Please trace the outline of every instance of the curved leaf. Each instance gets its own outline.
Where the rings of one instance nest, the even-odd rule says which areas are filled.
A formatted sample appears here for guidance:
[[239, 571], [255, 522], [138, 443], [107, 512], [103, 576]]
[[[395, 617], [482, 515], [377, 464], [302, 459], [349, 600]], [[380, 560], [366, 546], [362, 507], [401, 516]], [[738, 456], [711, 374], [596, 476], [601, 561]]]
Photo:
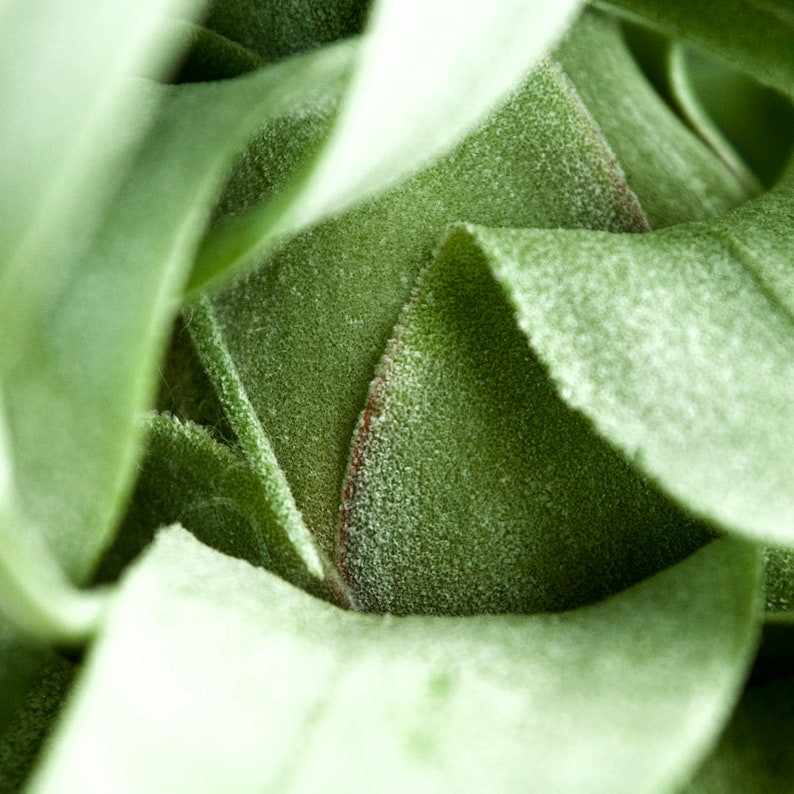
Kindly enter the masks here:
[[306, 56], [229, 83], [188, 86], [175, 93], [165, 107], [86, 256], [77, 258], [57, 299], [26, 339], [18, 340], [16, 362], [3, 373], [2, 387], [7, 408], [9, 447], [14, 470], [19, 534], [33, 528], [43, 533], [68, 574], [84, 581], [107, 543], [132, 480], [140, 433], [140, 418], [153, 397], [156, 364], [209, 210], [237, 153], [263, 119], [329, 91], [344, 78], [352, 50], [341, 48]]
[[267, 206], [253, 209], [214, 230], [205, 241], [195, 266], [193, 286], [201, 286], [212, 278], [263, 255], [276, 238], [309, 226], [326, 216], [336, 214], [400, 181], [454, 145], [508, 93], [531, 67], [538, 62], [570, 20], [580, 0], [560, 0], [552, 8], [538, 0], [504, 0], [462, 9], [455, 0], [438, 0], [431, 4], [407, 4], [398, 0], [382, 0], [376, 4], [348, 90], [325, 145], [298, 173], [288, 200], [282, 201], [282, 214], [276, 221]]
[[328, 595], [329, 586], [318, 560], [312, 567], [299, 554], [300, 545], [285, 533], [283, 498], [268, 489], [268, 479], [227, 448], [213, 440], [205, 430], [193, 424], [184, 424], [168, 416], [152, 416], [147, 423], [146, 453], [142, 462], [130, 510], [100, 570], [100, 579], [115, 578], [123, 569], [153, 538], [156, 530], [175, 521], [187, 525], [200, 541], [226, 554], [243, 559], [274, 572], [294, 585], [316, 595]]
[[709, 217], [728, 210], [747, 198], [745, 191], [713, 153], [688, 130], [647, 81], [626, 44], [618, 21], [613, 17], [587, 10], [571, 29], [554, 56], [574, 83], [583, 101], [612, 149], [625, 174], [628, 185], [636, 195], [652, 229]]
[[[252, 273], [212, 299], [219, 325], [244, 389], [284, 471], [305, 520], [327, 554], [333, 555], [339, 528], [339, 507], [352, 436], [370, 383], [401, 310], [447, 224], [463, 218], [496, 225], [581, 226], [634, 232], [646, 228], [641, 212], [625, 184], [620, 171], [569, 82], [558, 68], [546, 63], [534, 71], [501, 109], [442, 160], [383, 196], [290, 241]], [[302, 116], [296, 122], [274, 130], [251, 163], [265, 173], [286, 145], [288, 157], [294, 156], [294, 141], [311, 137], [305, 128], [315, 122]], [[255, 170], [247, 190], [257, 190], [264, 180]]]
[[6, 0], [0, 10], [0, 100], [4, 121], [0, 129], [0, 187], [5, 198], [0, 207], [0, 366], [19, 356], [18, 342], [46, 315], [101, 221], [105, 205], [123, 180], [136, 146], [154, 120], [131, 81], [132, 74], [163, 75], [178, 54], [173, 44], [162, 36], [165, 18], [171, 13], [197, 14], [202, 3], [198, 0], [119, 0], [99, 10], [93, 0]]
[[683, 225], [647, 235], [612, 235], [603, 233], [487, 230], [473, 232], [516, 309], [519, 322], [569, 404], [587, 414], [604, 435], [686, 507], [726, 528], [772, 544], [794, 544], [794, 477], [790, 455], [794, 444], [794, 290], [790, 268], [794, 219], [792, 172], [778, 189], [714, 221]]
[[561, 615], [399, 618], [347, 613], [294, 589], [267, 573], [208, 550], [183, 531], [166, 531], [125, 583], [106, 632], [92, 654], [75, 697], [31, 789], [34, 794], [65, 791], [170, 792], [352, 791], [511, 792], [520, 790], [646, 794], [669, 791], [687, 779], [721, 729], [736, 698], [755, 643], [760, 578], [757, 552], [732, 541], [718, 541], [679, 565], [599, 605]]
[[597, 5], [622, 14], [633, 20], [653, 27], [670, 36], [688, 41], [725, 58], [735, 65], [747, 71], [764, 84], [794, 99], [794, 62], [790, 56], [794, 46], [794, 12], [787, 0], [723, 0], [717, 5], [704, 0], [598, 0]]
[[561, 401], [537, 360], [532, 357], [501, 290], [491, 277], [487, 263], [463, 235], [453, 235], [422, 279], [386, 353], [360, 423], [345, 492], [340, 556], [357, 607], [366, 611], [397, 613], [467, 614], [558, 610], [597, 600], [671, 564], [704, 542], [707, 532], [671, 506]]
[[794, 740], [794, 679], [789, 678], [773, 683], [748, 689], [740, 702], [732, 719], [714, 752], [692, 782], [682, 790], [682, 794], [721, 794], [732, 791], [754, 794], [767, 794], [787, 791], [794, 787], [794, 759], [791, 752], [791, 745]]

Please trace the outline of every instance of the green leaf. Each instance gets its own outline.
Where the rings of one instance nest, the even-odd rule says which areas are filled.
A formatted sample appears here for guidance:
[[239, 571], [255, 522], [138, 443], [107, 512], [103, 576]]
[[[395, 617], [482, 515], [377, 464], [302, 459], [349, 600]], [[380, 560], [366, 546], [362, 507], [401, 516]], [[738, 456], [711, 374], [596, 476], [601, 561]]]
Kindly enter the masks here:
[[[283, 470], [307, 524], [326, 553], [333, 556], [339, 531], [339, 507], [353, 433], [379, 360], [419, 273], [426, 267], [447, 224], [462, 218], [495, 225], [580, 226], [628, 231], [645, 229], [644, 218], [622, 179], [620, 171], [569, 82], [557, 67], [545, 63], [529, 76], [511, 98], [484, 125], [439, 162], [374, 201], [299, 236], [282, 247], [258, 269], [212, 299], [220, 329], [247, 396]], [[265, 136], [269, 152], [263, 147], [252, 160], [265, 175], [286, 144], [288, 157], [294, 156], [293, 142], [306, 134], [300, 124], [290, 124]], [[246, 190], [253, 191], [263, 182], [255, 170]]]
[[0, 101], [5, 121], [0, 130], [0, 150], [5, 153], [0, 168], [0, 184], [5, 197], [0, 212], [0, 367], [22, 354], [19, 342], [50, 309], [100, 224], [104, 208], [123, 179], [139, 140], [151, 125], [154, 116], [141, 102], [131, 74], [163, 75], [178, 53], [162, 35], [164, 20], [170, 13], [196, 14], [201, 3], [190, 0], [119, 0], [99, 12], [93, 0], [11, 0], [3, 3], [0, 42]]
[[[672, 44], [669, 54], [669, 66], [670, 88], [683, 115], [692, 126], [720, 157], [729, 169], [733, 172], [749, 194], [757, 195], [761, 190], [761, 184], [703, 105], [694, 84], [698, 73], [704, 69], [707, 62], [697, 58], [696, 52], [680, 44]], [[741, 93], [739, 80], [745, 76], [741, 73], [726, 67], [719, 70], [719, 83], [727, 83], [722, 104], [728, 102], [736, 102]], [[764, 125], [764, 130], [768, 129], [768, 125]]]
[[383, 0], [375, 5], [348, 90], [324, 146], [299, 172], [276, 223], [268, 207], [253, 210], [214, 230], [205, 241], [195, 267], [193, 287], [203, 286], [213, 277], [262, 256], [278, 237], [307, 227], [399, 182], [462, 139], [519, 81], [523, 74], [542, 57], [570, 20], [580, 0], [561, 0], [552, 9], [538, 0], [507, 0], [461, 11], [454, 0], [416, 6], [395, 0]]
[[540, 364], [530, 353], [501, 289], [493, 280], [485, 258], [459, 233], [447, 242], [421, 282], [396, 331], [373, 385], [359, 428], [347, 482], [341, 532], [341, 566], [349, 580], [357, 607], [367, 612], [465, 614], [559, 610], [595, 601], [671, 564], [704, 542], [709, 533], [675, 509], [561, 401]]
[[319, 4], [313, 0], [224, 0], [212, 4], [204, 23], [209, 28], [255, 52], [266, 62], [272, 62], [297, 53], [311, 50], [340, 39], [361, 33], [369, 4], [368, 0], [326, 0]]
[[[46, 661], [35, 683], [30, 689], [11, 723], [0, 728], [0, 794], [15, 794], [21, 790], [25, 781], [34, 765], [44, 743], [52, 729], [76, 672], [76, 665], [54, 654], [49, 654], [44, 657]], [[4, 723], [0, 715], [0, 726]]]
[[648, 82], [628, 48], [618, 21], [613, 17], [587, 10], [571, 29], [555, 54], [612, 149], [626, 176], [627, 183], [638, 199], [651, 226], [656, 228], [709, 217], [728, 210], [747, 198], [746, 192], [714, 154], [685, 127]]
[[259, 56], [233, 41], [205, 27], [180, 20], [174, 20], [169, 28], [168, 32], [178, 43], [178, 50], [185, 53], [174, 82], [181, 83], [197, 82], [231, 78], [254, 70], [263, 66], [263, 61]]
[[147, 423], [147, 446], [129, 511], [113, 546], [104, 560], [100, 573], [101, 579], [114, 578], [150, 542], [158, 528], [177, 521], [189, 527], [198, 539], [223, 553], [243, 559], [274, 572], [294, 585], [314, 594], [330, 597], [339, 577], [321, 562], [315, 549], [308, 561], [300, 556], [301, 543], [287, 534], [287, 520], [300, 521], [300, 516], [284, 515], [289, 494], [288, 489], [279, 490], [275, 474], [256, 470], [229, 449], [213, 440], [204, 429], [192, 424], [184, 424], [168, 416], [152, 416]]
[[108, 542], [132, 483], [140, 436], [140, 418], [153, 397], [157, 362], [211, 205], [238, 151], [262, 120], [333, 89], [344, 76], [350, 59], [350, 48], [324, 51], [228, 83], [188, 86], [173, 93], [140, 153], [130, 175], [107, 214], [87, 256], [76, 258], [53, 306], [17, 344], [17, 356], [2, 374], [8, 426], [8, 444], [15, 477], [14, 515], [4, 528], [3, 548], [13, 557], [25, 534], [41, 532], [66, 571], [77, 580], [85, 580]]
[[670, 89], [679, 108], [687, 120], [749, 186], [760, 179], [767, 188], [776, 181], [794, 142], [794, 110], [789, 102], [779, 94], [762, 86], [746, 74], [731, 64], [680, 43], [671, 47], [668, 66]]
[[787, 0], [723, 0], [717, 4], [712, 2], [683, 0], [597, 0], [598, 6], [624, 15], [631, 20], [651, 26], [668, 35], [695, 44], [728, 60], [736, 66], [747, 71], [762, 83], [794, 99], [794, 62], [790, 56], [794, 47], [794, 12]]
[[597, 606], [559, 615], [446, 618], [373, 616], [345, 612], [294, 589], [273, 576], [200, 546], [187, 532], [167, 530], [125, 582], [105, 634], [92, 653], [75, 696], [31, 789], [35, 794], [68, 790], [133, 792], [298, 791], [406, 791], [513, 792], [531, 786], [537, 791], [614, 792], [664, 792], [685, 781], [708, 749], [727, 718], [754, 648], [760, 578], [757, 551], [732, 541], [718, 541], [677, 566]]
[[790, 462], [794, 439], [794, 288], [790, 276], [794, 180], [791, 172], [778, 189], [714, 221], [687, 224], [646, 235], [619, 235], [581, 231], [565, 232], [490, 230], [471, 231], [509, 296], [532, 347], [548, 367], [566, 402], [589, 416], [601, 433], [686, 507], [728, 529], [773, 544], [794, 544], [794, 482]]

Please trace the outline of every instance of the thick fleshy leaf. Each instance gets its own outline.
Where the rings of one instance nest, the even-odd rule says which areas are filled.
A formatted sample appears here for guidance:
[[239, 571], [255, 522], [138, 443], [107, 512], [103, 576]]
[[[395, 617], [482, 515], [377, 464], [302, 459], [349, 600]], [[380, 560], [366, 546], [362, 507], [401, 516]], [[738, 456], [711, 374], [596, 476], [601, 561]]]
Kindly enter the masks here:
[[567, 792], [666, 792], [687, 779], [726, 721], [755, 646], [759, 571], [757, 551], [733, 541], [718, 541], [677, 566], [601, 604], [561, 615], [448, 618], [372, 616], [345, 612], [294, 589], [270, 574], [200, 546], [187, 532], [168, 530], [127, 580], [31, 792], [199, 792], [409, 791], [510, 792], [526, 789]]
[[451, 238], [422, 279], [386, 353], [360, 423], [345, 491], [340, 558], [357, 606], [366, 611], [398, 613], [465, 614], [559, 610], [597, 600], [671, 564], [704, 542], [707, 532], [673, 507], [562, 402], [538, 361], [531, 354], [499, 285], [493, 279], [485, 259], [462, 234]]
[[[334, 554], [339, 528], [339, 507], [352, 436], [372, 378], [399, 314], [448, 223], [464, 218], [490, 224], [607, 228], [617, 231], [638, 231], [645, 228], [641, 212], [627, 189], [618, 168], [565, 76], [554, 65], [541, 66], [487, 123], [442, 160], [377, 200], [294, 239], [255, 271], [213, 300], [220, 327], [242, 384], [291, 487], [304, 518], [327, 554]], [[273, 132], [286, 142], [287, 158], [294, 157], [294, 141], [312, 137], [302, 124], [289, 124]], [[279, 157], [270, 135], [251, 163], [268, 175], [267, 158]], [[259, 188], [263, 178], [252, 168], [252, 177], [240, 186], [238, 204]]]
[[597, 0], [597, 5], [622, 14], [640, 23], [652, 26], [670, 36], [688, 41], [725, 58], [735, 65], [747, 71], [763, 83], [794, 99], [794, 60], [790, 57], [794, 47], [794, 13], [788, 0], [723, 0], [718, 4], [704, 0], [693, 2], [689, 0]]
[[768, 794], [791, 791], [794, 787], [794, 754], [790, 751], [794, 740], [794, 677], [761, 686], [752, 687], [745, 693], [716, 749], [696, 776], [691, 784], [683, 788], [682, 794], [724, 794], [728, 792], [740, 792], [748, 794]]
[[270, 213], [255, 209], [218, 227], [207, 239], [198, 258], [193, 281], [199, 286], [215, 276], [261, 256], [275, 236], [303, 228], [377, 193], [406, 177], [455, 144], [500, 101], [541, 58], [570, 21], [581, 0], [560, 0], [552, 7], [538, 0], [504, 0], [462, 8], [455, 0], [438, 0], [431, 4], [406, 3], [401, 0], [380, 0], [374, 7], [351, 82], [326, 143], [315, 160], [302, 171], [295, 184], [291, 202], [285, 202], [284, 213], [275, 225]]
[[289, 537], [284, 528], [284, 498], [273, 493], [272, 479], [255, 470], [228, 448], [216, 442], [203, 428], [165, 416], [152, 416], [147, 423], [147, 444], [130, 510], [114, 543], [105, 558], [99, 574], [101, 579], [115, 578], [123, 569], [153, 538], [156, 530], [165, 525], [178, 522], [189, 527], [199, 540], [223, 553], [244, 559], [273, 572], [295, 585], [314, 594], [328, 597], [330, 589], [318, 560], [311, 566], [299, 556], [300, 543]]
[[625, 174], [628, 185], [637, 196], [651, 227], [656, 228], [708, 217], [728, 210], [747, 197], [741, 186], [714, 154], [683, 125], [648, 82], [628, 48], [618, 22], [615, 18], [588, 10], [568, 33], [560, 48], [555, 53], [614, 152]]
[[794, 286], [791, 279], [794, 171], [778, 189], [713, 221], [679, 226], [646, 235], [613, 235], [604, 233], [487, 230], [473, 232], [515, 307], [531, 345], [548, 367], [565, 400], [591, 418], [599, 431], [688, 508], [728, 529], [774, 544], [794, 544], [794, 471], [790, 463], [794, 442]]
[[238, 150], [263, 120], [332, 91], [343, 80], [351, 54], [349, 47], [306, 56], [231, 82], [183, 87], [168, 102], [86, 256], [75, 261], [54, 305], [27, 337], [17, 340], [18, 354], [2, 379], [8, 427], [8, 443], [15, 481], [15, 517], [4, 526], [3, 541], [12, 555], [24, 532], [41, 531], [70, 575], [84, 580], [105, 547], [133, 478], [142, 416], [154, 393], [156, 366], [177, 301], [210, 208]]

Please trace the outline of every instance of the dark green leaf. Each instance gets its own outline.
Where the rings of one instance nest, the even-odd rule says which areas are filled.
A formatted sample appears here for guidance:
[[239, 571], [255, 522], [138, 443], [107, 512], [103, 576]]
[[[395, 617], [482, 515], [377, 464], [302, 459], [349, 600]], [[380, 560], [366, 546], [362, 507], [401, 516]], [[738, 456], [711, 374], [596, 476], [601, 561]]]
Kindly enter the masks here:
[[690, 0], [596, 0], [598, 5], [625, 15], [632, 20], [652, 26], [668, 35], [700, 46], [722, 57], [751, 74], [764, 84], [794, 99], [794, 60], [790, 57], [794, 47], [794, 12], [788, 0]]

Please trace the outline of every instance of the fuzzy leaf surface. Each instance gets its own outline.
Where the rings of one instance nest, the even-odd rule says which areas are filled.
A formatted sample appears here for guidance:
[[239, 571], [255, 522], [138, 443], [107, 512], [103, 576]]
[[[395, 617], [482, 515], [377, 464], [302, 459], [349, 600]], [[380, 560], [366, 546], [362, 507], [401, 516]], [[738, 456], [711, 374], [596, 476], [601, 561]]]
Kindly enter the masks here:
[[279, 65], [235, 81], [185, 87], [173, 93], [147, 141], [127, 182], [110, 208], [87, 256], [78, 259], [51, 309], [19, 343], [19, 353], [3, 382], [10, 454], [14, 469], [18, 513], [25, 525], [39, 528], [70, 575], [83, 580], [106, 544], [134, 473], [142, 414], [153, 397], [156, 366], [176, 304], [210, 209], [237, 151], [269, 114], [276, 115], [332, 88], [344, 77], [351, 52], [338, 48]]
[[356, 605], [363, 610], [401, 614], [466, 614], [560, 610], [592, 602], [666, 567], [704, 542], [709, 534], [670, 504], [564, 404], [516, 324], [512, 310], [483, 257], [460, 232], [450, 238], [423, 277], [383, 359], [359, 427], [346, 486], [342, 526], [341, 568], [348, 578]]
[[634, 21], [651, 26], [669, 36], [695, 44], [726, 59], [751, 74], [762, 83], [793, 99], [794, 95], [794, 62], [791, 57], [794, 46], [794, 12], [788, 0], [672, 0], [598, 0], [598, 6], [623, 14]]
[[[327, 554], [335, 554], [339, 525], [339, 508], [352, 437], [372, 379], [395, 324], [420, 272], [429, 262], [446, 226], [462, 218], [498, 225], [605, 228], [640, 232], [646, 224], [611, 154], [565, 76], [548, 63], [534, 71], [501, 109], [445, 158], [383, 196], [290, 241], [254, 271], [212, 299], [219, 325], [243, 386], [292, 489], [305, 520]], [[311, 138], [302, 121], [316, 126], [314, 119], [303, 119], [274, 131], [291, 157], [295, 138]], [[243, 203], [263, 182], [258, 169], [269, 172], [257, 156], [248, 181], [240, 186]], [[273, 158], [272, 134], [266, 134], [267, 148], [257, 153]]]
[[618, 21], [614, 17], [587, 10], [570, 30], [554, 55], [573, 82], [585, 105], [612, 149], [625, 174], [627, 183], [636, 195], [652, 229], [709, 217], [732, 208], [747, 197], [746, 192], [723, 164], [681, 121], [662, 100], [643, 74], [628, 47]]
[[571, 20], [581, 0], [561, 0], [551, 8], [539, 0], [499, 0], [488, 5], [468, 4], [464, 11], [456, 0], [438, 0], [432, 4], [408, 3], [398, 0], [381, 0], [374, 5], [351, 80], [326, 141], [314, 157], [305, 160], [276, 224], [268, 211], [255, 208], [226, 224], [220, 224], [207, 238], [198, 258], [194, 279], [196, 286], [262, 256], [274, 239], [316, 223], [394, 185], [455, 145], [512, 91], [529, 69], [538, 63]]
[[598, 605], [560, 615], [399, 618], [348, 613], [304, 594], [265, 572], [207, 549], [182, 529], [166, 531], [126, 580], [104, 635], [94, 650], [56, 739], [31, 789], [36, 794], [72, 791], [164, 792], [363, 791], [375, 785], [382, 791], [533, 791], [643, 793], [669, 791], [689, 777], [729, 714], [755, 643], [760, 576], [757, 551], [736, 541], [717, 541], [674, 568]]
[[601, 233], [491, 230], [473, 232], [515, 307], [521, 326], [567, 402], [590, 417], [599, 431], [682, 504], [719, 525], [755, 539], [778, 545], [794, 544], [794, 477], [791, 461], [794, 433], [794, 287], [791, 277], [794, 180], [791, 171], [777, 189], [713, 221], [682, 225], [647, 235], [621, 236]]

